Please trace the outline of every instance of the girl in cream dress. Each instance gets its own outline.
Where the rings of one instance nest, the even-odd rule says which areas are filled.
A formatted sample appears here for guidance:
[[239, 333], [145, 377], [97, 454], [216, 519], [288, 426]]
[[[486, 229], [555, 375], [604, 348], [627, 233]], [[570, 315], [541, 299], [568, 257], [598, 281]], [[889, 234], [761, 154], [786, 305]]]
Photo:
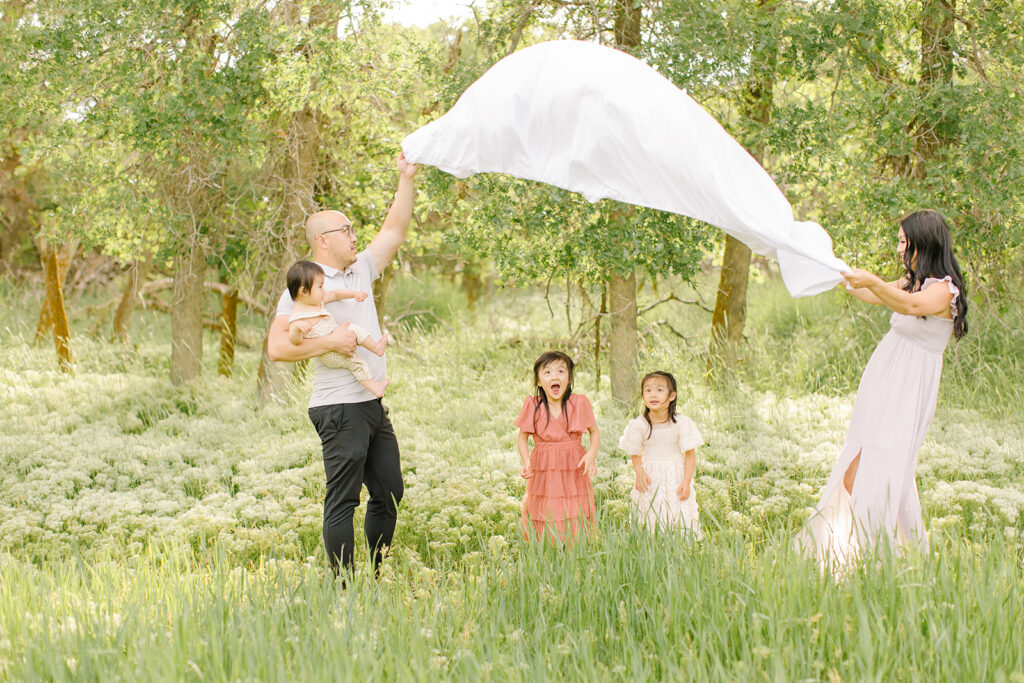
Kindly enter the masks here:
[[704, 442], [696, 426], [690, 418], [676, 413], [677, 384], [671, 373], [657, 371], [648, 374], [642, 380], [641, 389], [644, 406], [643, 414], [628, 422], [618, 445], [631, 456], [635, 474], [635, 484], [631, 497], [637, 520], [643, 526], [650, 529], [672, 527], [700, 538], [699, 512], [692, 481], [695, 467], [696, 449]]

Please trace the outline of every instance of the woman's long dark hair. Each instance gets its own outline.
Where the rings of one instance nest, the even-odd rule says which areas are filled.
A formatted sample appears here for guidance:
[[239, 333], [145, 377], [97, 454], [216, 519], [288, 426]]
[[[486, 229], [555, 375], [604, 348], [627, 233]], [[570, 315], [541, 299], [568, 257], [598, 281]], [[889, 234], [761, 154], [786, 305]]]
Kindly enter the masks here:
[[910, 214], [899, 221], [907, 242], [903, 257], [906, 282], [904, 289], [909, 292], [919, 291], [927, 277], [942, 278], [949, 276], [960, 293], [955, 303], [956, 310], [953, 334], [958, 340], [967, 333], [968, 327], [966, 318], [968, 306], [966, 291], [958, 262], [953, 253], [947, 222], [940, 212], [928, 208]]
[[[553, 362], [561, 361], [566, 364], [568, 371], [568, 382], [562, 399], [560, 408], [567, 428], [569, 424], [567, 409], [568, 400], [572, 393], [572, 385], [574, 369], [574, 361], [566, 354], [559, 351], [546, 351], [536, 360], [534, 366], [534, 381], [537, 391], [539, 406], [543, 406], [545, 418], [549, 420], [548, 404], [546, 394], [539, 384], [539, 372], [547, 365]], [[535, 410], [533, 417], [535, 432], [537, 427], [537, 414], [540, 410]]]
[[[671, 393], [677, 394], [677, 384], [673, 375], [667, 372], [661, 371], [653, 371], [644, 376], [641, 382], [641, 400], [643, 395], [643, 389], [648, 380], [654, 378], [661, 378], [667, 381]], [[668, 407], [668, 414], [671, 422], [676, 423], [676, 411], [677, 397], [671, 400]], [[649, 427], [648, 439], [653, 433], [653, 424], [650, 419], [649, 415], [650, 411], [645, 402], [644, 405], [643, 416]]]

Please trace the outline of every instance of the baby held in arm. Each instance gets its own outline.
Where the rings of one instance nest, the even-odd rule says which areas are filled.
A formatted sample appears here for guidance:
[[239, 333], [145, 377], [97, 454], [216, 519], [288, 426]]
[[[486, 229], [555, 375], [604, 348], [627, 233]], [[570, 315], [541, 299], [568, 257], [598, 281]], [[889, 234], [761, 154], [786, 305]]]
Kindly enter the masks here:
[[[352, 290], [324, 290], [325, 275], [317, 264], [307, 261], [299, 261], [289, 270], [287, 279], [289, 292], [294, 302], [294, 309], [289, 318], [288, 338], [292, 344], [299, 345], [303, 338], [315, 338], [330, 334], [339, 325], [325, 308], [326, 303], [349, 298], [362, 302], [369, 296], [367, 292]], [[389, 380], [376, 381], [365, 361], [356, 355], [346, 356], [333, 351], [329, 351], [317, 357], [328, 367], [348, 369], [363, 386], [378, 398], [383, 395]], [[389, 339], [387, 333], [375, 341], [364, 328], [350, 323], [347, 329], [355, 335], [357, 344], [382, 357]]]

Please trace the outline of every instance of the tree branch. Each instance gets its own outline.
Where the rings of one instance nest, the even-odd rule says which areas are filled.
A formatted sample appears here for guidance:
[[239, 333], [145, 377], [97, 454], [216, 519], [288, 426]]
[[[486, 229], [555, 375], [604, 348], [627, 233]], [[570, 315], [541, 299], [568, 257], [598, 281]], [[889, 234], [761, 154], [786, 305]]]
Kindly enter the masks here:
[[698, 306], [708, 313], [713, 313], [713, 310], [701, 301], [699, 300], [690, 301], [681, 299], [673, 292], [666, 297], [654, 303], [639, 310], [637, 315], [640, 316], [658, 306], [671, 301], [675, 301], [684, 304]]
[[522, 14], [518, 22], [512, 38], [512, 41], [506, 56], [512, 54], [516, 49], [521, 38], [526, 25], [532, 15], [533, 5], [533, 0], [531, 0], [522, 11]]
[[[158, 297], [151, 297], [147, 299], [143, 299], [143, 307], [151, 307], [165, 313], [172, 313], [172, 307]], [[209, 329], [220, 332], [221, 328], [221, 323], [210, 318], [203, 317], [203, 327]]]
[[954, 20], [960, 22], [965, 28], [971, 40], [971, 45], [970, 58], [978, 73], [985, 82], [989, 83], [990, 81], [979, 57], [980, 52], [974, 32], [975, 28], [975, 24], [969, 19], [955, 10], [955, 8], [943, 8], [952, 16]]
[[663, 319], [654, 322], [649, 326], [648, 331], [652, 330], [657, 327], [667, 327], [669, 331], [682, 340], [687, 342], [691, 341], [694, 337], [688, 337], [684, 335], [677, 330], [669, 323]]
[[[173, 279], [168, 277], [148, 282], [139, 287], [138, 293], [140, 297], [158, 291], [172, 287]], [[240, 294], [236, 294], [240, 303], [244, 303], [247, 307], [264, 315], [269, 315], [271, 309], [247, 296]], [[227, 283], [211, 282], [204, 282], [204, 287], [209, 290], [216, 291], [223, 296], [231, 291], [233, 287]]]

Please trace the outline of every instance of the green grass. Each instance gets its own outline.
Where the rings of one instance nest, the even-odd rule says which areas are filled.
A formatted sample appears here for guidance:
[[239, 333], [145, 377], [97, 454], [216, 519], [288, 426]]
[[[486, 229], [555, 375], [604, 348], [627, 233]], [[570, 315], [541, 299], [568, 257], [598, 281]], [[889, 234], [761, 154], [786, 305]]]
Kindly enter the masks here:
[[471, 562], [433, 568], [395, 560], [378, 582], [364, 568], [346, 591], [317, 564], [267, 558], [243, 564], [217, 546], [199, 560], [186, 549], [160, 544], [137, 556], [110, 555], [86, 560], [69, 548], [63, 560], [42, 566], [5, 559], [0, 611], [2, 672], [11, 679], [142, 680], [421, 680], [658, 680], [688, 678], [799, 680], [1021, 680], [1024, 614], [1019, 552], [997, 536], [976, 544], [944, 537], [933, 554], [860, 567], [839, 583], [794, 555], [781, 534], [754, 545], [739, 532], [723, 531], [694, 546], [674, 536], [653, 536], [604, 522], [596, 538], [568, 549], [516, 544], [480, 554]]
[[[444, 281], [428, 278], [392, 290], [394, 310], [434, 312], [395, 330], [388, 401], [402, 450], [406, 486], [393, 553], [379, 582], [363, 566], [347, 591], [327, 576], [320, 534], [323, 476], [318, 441], [304, 412], [308, 386], [300, 383], [290, 404], [259, 406], [254, 395], [259, 329], [249, 320], [233, 378], [216, 377], [216, 339], [207, 337], [204, 378], [183, 389], [168, 386], [166, 317], [140, 311], [129, 347], [108, 343], [89, 313], [71, 314], [76, 374], [59, 374], [51, 345], [32, 347], [36, 305], [5, 287], [0, 336], [0, 679], [151, 680], [546, 680], [720, 679], [725, 680], [1024, 680], [1022, 609], [1024, 542], [1024, 474], [1019, 319], [976, 316], [969, 339], [947, 352], [939, 409], [920, 455], [918, 477], [932, 552], [868, 563], [836, 581], [792, 553], [790, 540], [807, 516], [842, 443], [858, 375], [887, 321], [883, 311], [848, 306], [842, 295], [792, 301], [774, 283], [752, 288], [748, 340], [738, 375], [714, 389], [705, 385], [702, 346], [708, 315], [695, 307], [660, 307], [644, 321], [664, 320], [693, 338], [683, 341], [660, 325], [643, 337], [642, 367], [671, 369], [682, 381], [680, 406], [704, 433], [695, 482], [706, 540], [698, 544], [638, 532], [628, 523], [630, 465], [615, 445], [628, 417], [609, 396], [606, 370], [599, 381], [584, 338], [573, 347], [560, 306], [554, 319], [537, 292], [501, 290], [473, 316]], [[597, 537], [568, 550], [521, 543], [516, 526], [521, 489], [511, 423], [531, 385], [530, 368], [537, 353], [557, 343], [580, 360], [576, 389], [593, 399], [603, 437], [595, 486], [599, 518]]]

